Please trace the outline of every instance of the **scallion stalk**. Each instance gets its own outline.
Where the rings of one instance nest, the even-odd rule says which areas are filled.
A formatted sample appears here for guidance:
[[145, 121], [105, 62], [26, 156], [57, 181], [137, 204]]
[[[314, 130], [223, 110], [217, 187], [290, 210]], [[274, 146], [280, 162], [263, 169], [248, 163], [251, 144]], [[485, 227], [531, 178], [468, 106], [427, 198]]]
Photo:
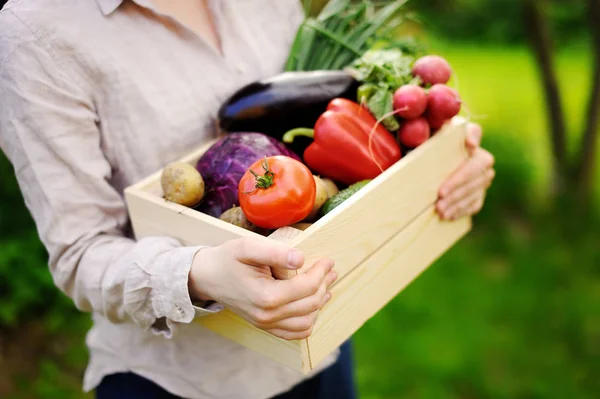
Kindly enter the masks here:
[[[386, 24], [396, 16], [408, 0], [394, 1], [378, 10], [374, 9], [373, 3], [369, 0], [330, 0], [316, 17], [307, 16], [299, 28], [291, 48], [285, 67], [286, 71], [303, 71], [325, 69], [342, 69], [364, 54], [371, 46], [378, 32], [382, 30], [389, 30]], [[304, 5], [306, 13], [310, 10], [311, 0], [305, 0]], [[396, 25], [397, 21], [393, 21], [391, 25]]]

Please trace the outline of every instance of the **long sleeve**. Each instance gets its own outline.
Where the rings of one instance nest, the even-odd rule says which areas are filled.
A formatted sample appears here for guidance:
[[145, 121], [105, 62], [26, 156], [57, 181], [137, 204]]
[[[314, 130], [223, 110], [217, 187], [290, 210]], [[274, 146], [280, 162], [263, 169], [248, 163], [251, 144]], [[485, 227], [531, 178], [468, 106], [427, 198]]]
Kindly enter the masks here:
[[0, 146], [12, 163], [26, 204], [36, 223], [39, 235], [49, 254], [49, 268], [56, 285], [71, 298], [80, 310], [99, 313], [115, 323], [132, 320], [143, 329], [152, 329], [169, 337], [176, 323], [189, 323], [195, 316], [219, 311], [194, 307], [188, 292], [188, 275], [193, 257], [200, 247], [184, 247], [177, 241], [168, 237], [153, 237], [135, 241], [125, 236], [128, 220], [125, 202], [121, 194], [110, 184], [112, 169], [103, 152], [98, 118], [85, 81], [79, 75], [69, 74], [67, 68], [33, 37], [0, 37]]

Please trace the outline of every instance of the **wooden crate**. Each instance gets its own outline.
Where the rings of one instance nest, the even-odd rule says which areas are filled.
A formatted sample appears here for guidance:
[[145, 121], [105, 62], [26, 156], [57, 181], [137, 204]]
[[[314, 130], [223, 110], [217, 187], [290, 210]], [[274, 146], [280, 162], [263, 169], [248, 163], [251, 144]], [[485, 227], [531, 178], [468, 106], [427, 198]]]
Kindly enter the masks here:
[[[185, 245], [217, 245], [231, 239], [246, 236], [267, 240], [283, 240], [304, 252], [307, 266], [319, 257], [328, 256], [335, 260], [338, 279], [331, 288], [332, 298], [321, 312], [311, 336], [303, 341], [285, 341], [255, 327], [227, 309], [219, 313], [194, 320], [211, 330], [305, 374], [316, 368], [331, 353], [457, 241], [471, 229], [471, 219], [465, 218], [450, 222], [440, 220], [434, 209], [438, 190], [442, 183], [467, 157], [465, 147], [466, 123], [460, 118], [455, 118], [432, 138], [408, 154], [341, 205], [303, 231], [288, 227], [277, 230], [270, 237], [264, 237], [189, 208], [165, 201], [162, 197], [159, 171], [125, 190], [126, 199], [134, 233], [137, 238], [159, 235], [165, 235], [177, 238]], [[200, 156], [213, 142], [211, 141], [181, 160], [194, 164]]]

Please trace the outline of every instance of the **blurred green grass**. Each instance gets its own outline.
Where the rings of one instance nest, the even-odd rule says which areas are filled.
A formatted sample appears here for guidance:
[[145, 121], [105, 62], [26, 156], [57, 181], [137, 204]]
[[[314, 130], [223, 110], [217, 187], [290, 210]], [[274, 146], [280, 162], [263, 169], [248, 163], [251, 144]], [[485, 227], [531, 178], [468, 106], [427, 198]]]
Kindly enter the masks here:
[[357, 366], [362, 398], [596, 398], [600, 388], [596, 377], [600, 371], [600, 276], [595, 268], [600, 260], [595, 242], [580, 243], [571, 251], [545, 235], [529, 236], [512, 229], [499, 234], [474, 234], [454, 248], [420, 277], [356, 334]]

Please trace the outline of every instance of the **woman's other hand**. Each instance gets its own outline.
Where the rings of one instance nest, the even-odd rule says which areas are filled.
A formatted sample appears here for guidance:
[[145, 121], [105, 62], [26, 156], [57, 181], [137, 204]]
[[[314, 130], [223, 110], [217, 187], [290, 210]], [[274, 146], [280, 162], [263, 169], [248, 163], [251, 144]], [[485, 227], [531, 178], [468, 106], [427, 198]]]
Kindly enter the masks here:
[[278, 337], [289, 340], [304, 339], [310, 335], [319, 311], [331, 297], [328, 289], [338, 276], [333, 269], [334, 262], [328, 259], [319, 260], [305, 273], [296, 275], [286, 280], [278, 280], [272, 277], [271, 267], [293, 270], [300, 268], [304, 263], [303, 253], [284, 245], [251, 238], [242, 238], [227, 242], [219, 246], [202, 249], [196, 255], [190, 272], [189, 285], [191, 298], [204, 300], [212, 299], [228, 307], [257, 327], [267, 331]]
[[482, 129], [480, 125], [471, 122], [468, 127], [466, 147], [470, 157], [441, 187], [439, 193], [439, 199], [436, 206], [438, 212], [444, 220], [454, 220], [466, 216], [470, 216], [479, 212], [483, 206], [486, 193], [495, 175], [494, 164], [495, 160], [492, 154], [480, 147], [482, 135]]

